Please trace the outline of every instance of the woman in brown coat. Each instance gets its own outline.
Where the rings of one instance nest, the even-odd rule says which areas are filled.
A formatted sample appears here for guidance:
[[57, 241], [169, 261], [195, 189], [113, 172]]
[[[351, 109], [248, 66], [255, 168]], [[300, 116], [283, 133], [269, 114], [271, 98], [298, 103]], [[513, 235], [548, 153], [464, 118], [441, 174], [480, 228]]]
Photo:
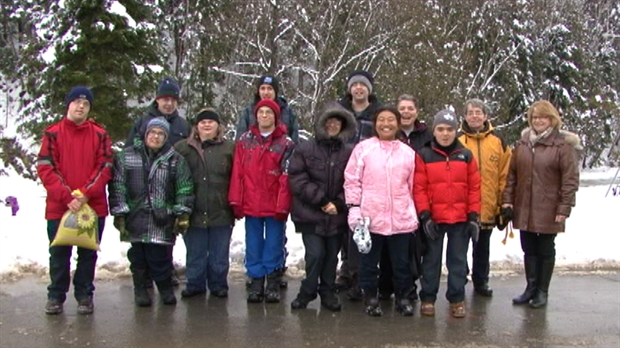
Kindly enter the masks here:
[[539, 100], [532, 105], [527, 112], [529, 128], [525, 129], [513, 152], [506, 186], [503, 196], [502, 214], [509, 219], [513, 218], [513, 226], [520, 231], [521, 246], [524, 253], [524, 265], [527, 283], [526, 292], [513, 299], [513, 304], [528, 304], [535, 309], [546, 305], [549, 284], [551, 279], [555, 262], [555, 247], [554, 240], [557, 234], [565, 231], [565, 219], [570, 216], [571, 209], [575, 204], [575, 197], [579, 184], [579, 173], [578, 160], [579, 139], [575, 134], [559, 129], [562, 123], [560, 116], [556, 108], [549, 101]]

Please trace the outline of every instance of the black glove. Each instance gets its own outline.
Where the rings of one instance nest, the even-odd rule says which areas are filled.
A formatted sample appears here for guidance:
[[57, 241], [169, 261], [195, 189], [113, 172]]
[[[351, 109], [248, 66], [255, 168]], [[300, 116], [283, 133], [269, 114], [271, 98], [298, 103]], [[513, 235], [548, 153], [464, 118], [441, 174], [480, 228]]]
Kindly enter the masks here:
[[468, 221], [466, 227], [466, 233], [470, 235], [473, 242], [475, 243], [478, 241], [480, 229], [478, 219], [478, 214], [474, 212], [470, 212], [468, 215]]
[[126, 221], [124, 216], [114, 216], [113, 223], [114, 227], [119, 231], [121, 235], [127, 235], [126, 226]]
[[438, 227], [431, 217], [430, 211], [426, 210], [420, 213], [420, 221], [422, 225], [423, 230], [428, 239], [433, 240], [438, 239], [441, 235]]
[[504, 224], [508, 225], [508, 222], [512, 221], [514, 217], [514, 215], [512, 207], [503, 207], [500, 209], [500, 213], [503, 218], [504, 222]]
[[185, 234], [189, 226], [189, 216], [188, 214], [184, 214], [177, 217], [173, 228], [173, 232], [175, 235], [184, 234]]

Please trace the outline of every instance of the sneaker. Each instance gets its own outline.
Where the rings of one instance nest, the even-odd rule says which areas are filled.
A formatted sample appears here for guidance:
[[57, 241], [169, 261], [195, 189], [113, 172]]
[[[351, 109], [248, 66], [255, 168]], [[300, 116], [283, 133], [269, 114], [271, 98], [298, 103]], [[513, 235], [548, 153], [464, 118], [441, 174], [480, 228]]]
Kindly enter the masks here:
[[93, 302], [91, 298], [86, 298], [88, 299], [79, 300], [78, 302], [77, 313], [81, 315], [87, 315], [92, 314], [94, 310], [94, 306]]
[[57, 315], [62, 313], [63, 311], [63, 303], [57, 300], [51, 299], [47, 301], [45, 308], [45, 313], [48, 315]]

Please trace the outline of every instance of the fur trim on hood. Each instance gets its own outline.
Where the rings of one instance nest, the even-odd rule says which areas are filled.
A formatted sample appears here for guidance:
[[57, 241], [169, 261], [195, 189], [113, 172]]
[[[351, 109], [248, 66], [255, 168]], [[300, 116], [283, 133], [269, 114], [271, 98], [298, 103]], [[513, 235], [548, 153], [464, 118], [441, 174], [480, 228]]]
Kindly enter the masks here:
[[343, 142], [345, 142], [355, 134], [356, 126], [356, 121], [353, 115], [338, 103], [329, 103], [319, 117], [316, 123], [315, 128], [316, 140], [322, 140], [329, 139], [325, 127], [327, 120], [332, 117], [337, 117], [343, 122], [340, 133], [335, 137], [339, 139]]
[[[580, 142], [580, 138], [576, 134], [566, 130], [558, 130], [559, 134], [560, 137], [563, 138], [566, 143], [572, 146], [577, 150], [582, 150], [583, 148]], [[522, 138], [529, 137], [529, 133], [531, 129], [532, 128], [528, 127], [521, 132], [521, 136]]]

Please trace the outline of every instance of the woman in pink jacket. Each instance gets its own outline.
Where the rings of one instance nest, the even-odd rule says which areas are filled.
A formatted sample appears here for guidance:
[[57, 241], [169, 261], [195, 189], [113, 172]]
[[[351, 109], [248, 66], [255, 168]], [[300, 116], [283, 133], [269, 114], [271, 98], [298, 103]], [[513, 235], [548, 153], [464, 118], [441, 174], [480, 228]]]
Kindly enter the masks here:
[[382, 313], [377, 297], [377, 285], [379, 272], [378, 265], [383, 247], [388, 248], [394, 274], [395, 306], [400, 313], [406, 316], [413, 316], [413, 308], [407, 296], [413, 285], [412, 275], [410, 271], [409, 246], [410, 234], [418, 228], [417, 215], [412, 195], [415, 166], [415, 152], [408, 146], [397, 139], [396, 135], [399, 130], [401, 115], [395, 107], [381, 107], [375, 113], [372, 120], [376, 135], [356, 145], [345, 170], [345, 199], [349, 208], [348, 225], [353, 231], [361, 218], [367, 216], [370, 220], [369, 229], [372, 243], [372, 247], [369, 253], [361, 255], [360, 274], [360, 286], [364, 292], [367, 315], [379, 317]]

